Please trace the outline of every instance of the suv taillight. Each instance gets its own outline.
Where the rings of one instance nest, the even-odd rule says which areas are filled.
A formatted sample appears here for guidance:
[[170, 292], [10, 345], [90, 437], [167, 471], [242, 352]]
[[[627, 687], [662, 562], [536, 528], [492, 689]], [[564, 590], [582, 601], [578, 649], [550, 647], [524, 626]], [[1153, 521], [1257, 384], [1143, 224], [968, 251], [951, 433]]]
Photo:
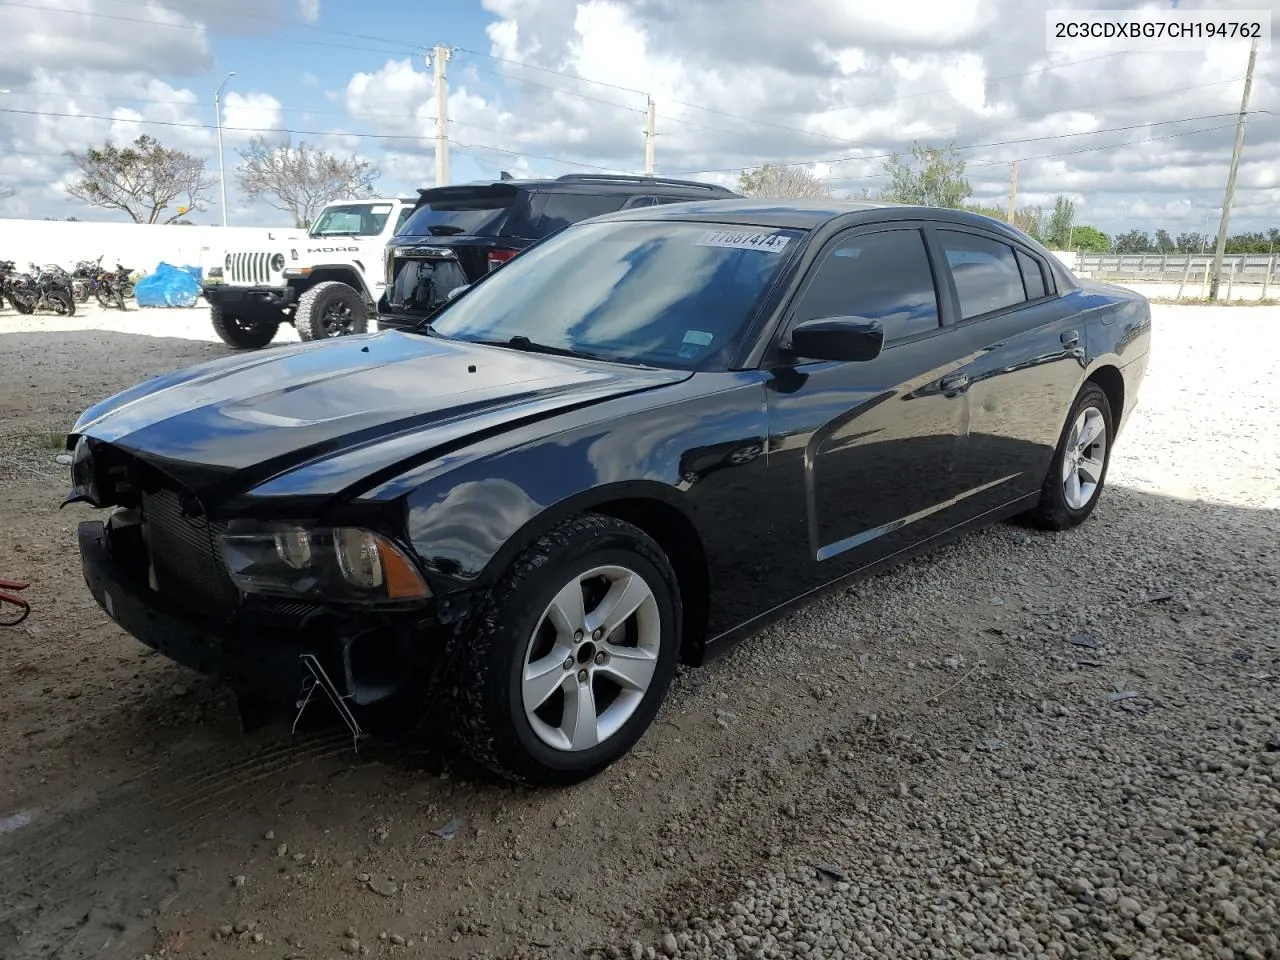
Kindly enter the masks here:
[[516, 256], [519, 251], [515, 249], [499, 248], [488, 251], [487, 257], [488, 270], [493, 271]]

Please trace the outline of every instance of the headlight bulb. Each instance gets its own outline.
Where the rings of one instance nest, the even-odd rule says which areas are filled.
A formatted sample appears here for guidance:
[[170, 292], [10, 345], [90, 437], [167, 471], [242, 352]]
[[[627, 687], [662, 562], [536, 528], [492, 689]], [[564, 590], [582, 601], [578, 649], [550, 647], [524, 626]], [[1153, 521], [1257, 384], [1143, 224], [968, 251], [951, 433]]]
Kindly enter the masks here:
[[334, 531], [334, 546], [339, 568], [344, 578], [353, 585], [368, 589], [381, 586], [383, 578], [382, 563], [376, 539], [370, 532], [356, 528], [339, 528]]
[[291, 567], [300, 570], [308, 566], [311, 561], [311, 540], [310, 535], [306, 530], [295, 529], [276, 533], [274, 539], [276, 552], [280, 559]]

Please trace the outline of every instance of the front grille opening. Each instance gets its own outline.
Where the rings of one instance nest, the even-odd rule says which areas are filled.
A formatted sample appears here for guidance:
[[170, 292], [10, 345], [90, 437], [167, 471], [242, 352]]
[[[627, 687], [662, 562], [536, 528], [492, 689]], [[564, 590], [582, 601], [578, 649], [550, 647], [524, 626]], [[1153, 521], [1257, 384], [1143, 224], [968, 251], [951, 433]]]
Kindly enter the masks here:
[[225, 522], [211, 521], [202, 516], [191, 516], [183, 507], [181, 493], [169, 486], [152, 491], [143, 491], [141, 498], [141, 508], [151, 562], [154, 589], [166, 598], [212, 619], [221, 620], [229, 618], [239, 606], [242, 595], [231, 579], [222, 559], [218, 539], [226, 528]]

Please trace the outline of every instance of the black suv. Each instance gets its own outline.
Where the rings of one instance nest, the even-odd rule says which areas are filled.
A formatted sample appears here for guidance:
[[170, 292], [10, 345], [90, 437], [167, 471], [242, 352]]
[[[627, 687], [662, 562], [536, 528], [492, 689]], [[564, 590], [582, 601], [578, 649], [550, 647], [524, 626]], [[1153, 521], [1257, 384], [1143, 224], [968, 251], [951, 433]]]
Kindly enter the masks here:
[[385, 250], [386, 290], [377, 304], [379, 328], [412, 328], [437, 310], [455, 289], [468, 285], [511, 259], [526, 247], [578, 221], [626, 209], [697, 200], [738, 198], [739, 194], [720, 186], [695, 181], [644, 176], [572, 174], [553, 179], [502, 180], [423, 189], [412, 213]]

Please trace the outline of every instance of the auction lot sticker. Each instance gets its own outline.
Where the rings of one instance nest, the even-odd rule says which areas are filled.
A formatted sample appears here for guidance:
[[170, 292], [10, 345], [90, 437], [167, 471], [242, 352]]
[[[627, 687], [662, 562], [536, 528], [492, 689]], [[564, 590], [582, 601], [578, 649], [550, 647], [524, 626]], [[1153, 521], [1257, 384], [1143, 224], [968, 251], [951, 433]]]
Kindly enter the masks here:
[[790, 237], [775, 234], [738, 231], [717, 230], [704, 232], [695, 245], [700, 246], [739, 249], [761, 250], [777, 254], [781, 253], [789, 243]]

